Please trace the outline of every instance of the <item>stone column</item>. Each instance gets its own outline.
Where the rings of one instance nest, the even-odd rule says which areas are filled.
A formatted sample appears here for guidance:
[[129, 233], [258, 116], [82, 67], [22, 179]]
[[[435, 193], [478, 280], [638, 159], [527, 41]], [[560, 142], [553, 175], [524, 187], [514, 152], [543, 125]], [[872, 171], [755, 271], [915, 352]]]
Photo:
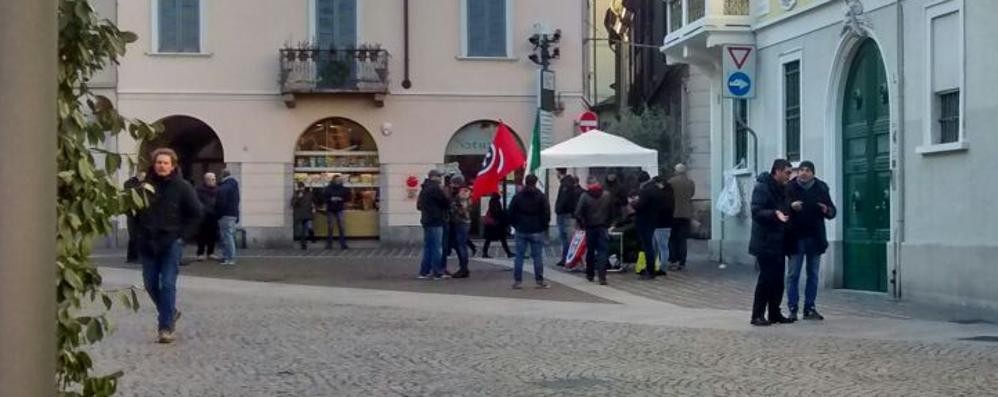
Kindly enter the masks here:
[[55, 288], [56, 160], [57, 14], [55, 0], [3, 0], [0, 4], [0, 226], [0, 353], [0, 389], [5, 396], [55, 396]]

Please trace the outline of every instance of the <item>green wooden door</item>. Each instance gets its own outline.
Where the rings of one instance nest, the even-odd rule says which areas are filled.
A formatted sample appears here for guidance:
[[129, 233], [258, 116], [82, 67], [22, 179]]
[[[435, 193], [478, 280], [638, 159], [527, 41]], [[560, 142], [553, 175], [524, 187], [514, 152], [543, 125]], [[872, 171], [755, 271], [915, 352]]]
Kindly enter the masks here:
[[844, 288], [887, 292], [887, 256], [886, 243], [890, 237], [889, 224], [890, 220], [889, 107], [888, 86], [880, 52], [873, 40], [867, 40], [861, 46], [851, 65], [846, 86], [843, 108], [843, 195], [842, 202], [844, 229]]

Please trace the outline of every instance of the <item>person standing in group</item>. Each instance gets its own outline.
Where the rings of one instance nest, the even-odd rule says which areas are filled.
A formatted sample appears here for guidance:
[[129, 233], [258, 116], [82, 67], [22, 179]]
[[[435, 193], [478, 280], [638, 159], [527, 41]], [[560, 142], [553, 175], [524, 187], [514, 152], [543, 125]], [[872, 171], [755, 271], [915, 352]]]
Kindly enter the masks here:
[[513, 258], [514, 256], [509, 247], [507, 241], [509, 232], [510, 222], [505, 209], [502, 207], [501, 196], [497, 193], [493, 193], [490, 197], [487, 212], [483, 220], [484, 226], [484, 235], [485, 239], [482, 258], [490, 258], [489, 253], [490, 244], [494, 241], [499, 241], [508, 258]]
[[669, 270], [685, 270], [687, 257], [687, 240], [690, 236], [692, 219], [694, 210], [692, 202], [695, 192], [695, 183], [688, 177], [687, 168], [683, 163], [675, 165], [675, 175], [667, 181], [674, 194], [674, 214], [669, 242]]
[[441, 259], [443, 253], [442, 248], [443, 231], [446, 221], [446, 215], [450, 208], [450, 201], [441, 186], [442, 174], [436, 170], [431, 170], [422, 185], [417, 201], [417, 208], [421, 213], [421, 224], [424, 233], [422, 258], [418, 279], [427, 279], [432, 277], [439, 280], [449, 277], [444, 272]]
[[566, 258], [575, 228], [575, 222], [574, 213], [580, 198], [583, 191], [580, 187], [576, 178], [571, 175], [564, 175], [560, 180], [560, 187], [556, 198], [555, 209], [557, 226], [561, 245], [561, 256], [557, 266], [564, 266]]
[[300, 181], [296, 183], [296, 188], [291, 201], [291, 206], [293, 210], [294, 234], [300, 242], [300, 248], [306, 251], [308, 242], [313, 236], [313, 229], [312, 224], [314, 217], [315, 205], [313, 193], [304, 183]]
[[339, 244], [342, 250], [347, 250], [346, 235], [344, 215], [344, 211], [347, 203], [351, 201], [352, 197], [351, 190], [344, 185], [343, 179], [340, 174], [335, 174], [330, 182], [325, 188], [323, 193], [326, 204], [326, 220], [327, 230], [326, 249], [332, 249], [334, 237], [333, 230], [335, 225], [337, 229], [339, 238]]
[[[786, 159], [776, 159], [769, 173], [763, 173], [758, 176], [752, 193], [751, 204], [752, 227], [749, 253], [756, 257], [760, 271], [754, 297], [751, 325], [766, 326], [771, 324], [792, 323], [793, 319], [784, 317], [780, 310], [784, 286], [785, 261], [787, 252], [786, 235], [790, 211], [787, 200], [786, 187], [792, 173], [792, 165]], [[768, 308], [768, 319], [764, 316]]]
[[[139, 258], [136, 219], [133, 214], [128, 214], [126, 218], [126, 224], [128, 235], [128, 242], [126, 254], [126, 263], [133, 264], [140, 264]], [[124, 189], [128, 190], [138, 188], [145, 179], [147, 173], [143, 172], [139, 172], [138, 174], [129, 178], [124, 184]]]
[[673, 231], [674, 223], [674, 213], [675, 209], [674, 192], [670, 184], [665, 179], [660, 176], [655, 176], [652, 181], [655, 186], [662, 191], [663, 197], [663, 204], [659, 216], [654, 234], [655, 244], [658, 254], [658, 260], [664, 268], [658, 270], [657, 275], [667, 275], [667, 269], [666, 264], [668, 260], [670, 249], [670, 238]]
[[202, 185], [197, 188], [197, 195], [204, 211], [198, 234], [196, 238], [197, 242], [196, 260], [202, 261], [214, 255], [215, 246], [219, 238], [219, 227], [218, 218], [215, 214], [215, 210], [217, 189], [217, 179], [214, 173], [208, 172], [204, 174]]
[[510, 215], [515, 232], [516, 248], [516, 254], [514, 262], [514, 280], [513, 289], [522, 289], [522, 280], [523, 264], [528, 246], [533, 260], [535, 281], [538, 288], [549, 288], [549, 284], [545, 280], [543, 276], [543, 251], [545, 236], [551, 218], [550, 206], [547, 196], [537, 188], [538, 179], [536, 175], [530, 174], [525, 177], [525, 187], [515, 195], [510, 205]]
[[635, 228], [645, 256], [646, 266], [639, 277], [644, 280], [653, 280], [656, 275], [655, 263], [657, 258], [654, 237], [665, 202], [664, 192], [651, 179], [647, 172], [641, 171], [638, 178], [641, 187], [636, 198], [630, 200], [635, 213]]
[[219, 217], [219, 224], [223, 254], [222, 265], [235, 265], [236, 249], [235, 239], [236, 227], [240, 218], [240, 192], [239, 185], [236, 179], [232, 175], [228, 169], [222, 171], [222, 181], [216, 192], [216, 206], [215, 215]]
[[609, 233], [608, 228], [612, 225], [615, 204], [615, 200], [596, 180], [591, 178], [587, 190], [581, 197], [574, 215], [586, 232], [587, 245], [586, 262], [586, 276], [588, 281], [592, 282], [597, 275], [601, 285], [607, 285], [606, 276], [609, 259]]
[[465, 184], [464, 176], [459, 175], [452, 178], [451, 185], [453, 189], [453, 198], [451, 202], [451, 222], [450, 226], [453, 230], [453, 236], [454, 238], [452, 246], [457, 252], [459, 263], [459, 270], [451, 276], [454, 278], [467, 278], [470, 276], [469, 267], [469, 249], [468, 242], [471, 225], [471, 200], [470, 202], [471, 191]]
[[815, 167], [812, 161], [803, 161], [798, 168], [798, 176], [790, 181], [788, 192], [792, 215], [790, 222], [790, 260], [786, 283], [789, 317], [792, 321], [797, 319], [799, 295], [799, 282], [801, 269], [806, 259], [806, 281], [803, 320], [823, 320], [824, 318], [816, 309], [815, 303], [817, 293], [821, 255], [828, 249], [825, 221], [836, 217], [837, 210], [831, 199], [827, 184], [815, 177]]
[[174, 150], [162, 148], [152, 152], [153, 166], [146, 179], [136, 188], [146, 199], [148, 205], [136, 213], [136, 223], [139, 255], [142, 263], [144, 287], [155, 305], [158, 313], [158, 343], [171, 343], [175, 340], [176, 323], [182, 314], [176, 308], [176, 286], [184, 245], [184, 239], [195, 234], [202, 216], [202, 208], [194, 188], [180, 176], [177, 168], [178, 158]]

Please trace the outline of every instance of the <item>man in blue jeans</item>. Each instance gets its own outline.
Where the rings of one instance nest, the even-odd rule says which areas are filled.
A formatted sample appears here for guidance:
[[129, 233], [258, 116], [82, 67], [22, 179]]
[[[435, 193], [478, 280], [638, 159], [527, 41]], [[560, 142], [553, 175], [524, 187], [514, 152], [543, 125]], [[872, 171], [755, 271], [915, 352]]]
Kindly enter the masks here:
[[222, 175], [222, 181], [219, 185], [216, 194], [216, 215], [219, 216], [219, 225], [221, 245], [223, 253], [222, 265], [235, 265], [236, 247], [235, 241], [236, 227], [239, 220], [240, 206], [240, 197], [239, 184], [231, 174], [229, 170], [223, 170]]
[[536, 175], [526, 175], [524, 189], [515, 195], [510, 205], [510, 217], [515, 230], [516, 248], [516, 254], [514, 264], [514, 280], [513, 289], [521, 289], [523, 266], [527, 248], [529, 245], [533, 260], [535, 280], [538, 288], [550, 288], [549, 284], [543, 278], [543, 251], [544, 239], [551, 217], [550, 206], [546, 195], [537, 188], [538, 179]]
[[436, 170], [432, 170], [428, 173], [428, 177], [423, 183], [418, 197], [417, 208], [421, 213], [421, 223], [424, 233], [422, 260], [418, 279], [428, 279], [432, 276], [435, 280], [441, 280], [449, 277], [444, 272], [442, 261], [442, 242], [444, 230], [445, 216], [450, 209], [450, 201], [441, 188], [442, 174]]
[[594, 179], [590, 179], [587, 191], [583, 194], [575, 211], [576, 219], [580, 222], [580, 226], [586, 230], [587, 245], [586, 262], [586, 276], [588, 281], [593, 282], [598, 275], [600, 285], [607, 285], [606, 275], [609, 262], [609, 236], [608, 229], [612, 224], [612, 217], [615, 212], [615, 199]]
[[139, 256], [143, 267], [144, 286], [158, 311], [158, 343], [173, 343], [176, 324], [181, 312], [176, 309], [176, 284], [183, 251], [183, 238], [196, 235], [202, 214], [202, 207], [193, 187], [179, 175], [176, 166], [178, 159], [176, 153], [170, 149], [158, 149], [152, 153], [153, 167], [145, 179], [134, 188], [147, 199], [148, 206], [136, 213], [136, 220]]
[[827, 250], [828, 244], [824, 221], [835, 218], [836, 208], [831, 200], [827, 184], [815, 177], [815, 165], [810, 161], [803, 161], [799, 167], [797, 177], [790, 181], [788, 188], [788, 200], [791, 204], [791, 210], [789, 240], [792, 250], [786, 279], [788, 307], [792, 321], [797, 319], [799, 295], [799, 279], [802, 266], [805, 261], [807, 273], [803, 319], [808, 320], [824, 320], [823, 316], [817, 312], [815, 305], [818, 283], [821, 255]]
[[[568, 252], [570, 244], [575, 228], [575, 222], [574, 213], [579, 201], [581, 195], [583, 191], [575, 177], [566, 174], [560, 178], [560, 185], [555, 204], [556, 221], [561, 245], [561, 256], [557, 266], [565, 266], [564, 262]], [[563, 170], [559, 170], [560, 175]]]

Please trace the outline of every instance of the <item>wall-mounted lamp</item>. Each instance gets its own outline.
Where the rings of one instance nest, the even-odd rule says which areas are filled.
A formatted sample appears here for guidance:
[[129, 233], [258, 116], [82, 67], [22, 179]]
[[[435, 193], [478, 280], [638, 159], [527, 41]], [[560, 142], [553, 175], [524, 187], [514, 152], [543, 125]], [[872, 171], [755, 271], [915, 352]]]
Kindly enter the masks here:
[[384, 122], [381, 127], [381, 132], [383, 136], [390, 136], [392, 133], [392, 129], [393, 125], [389, 122]]

